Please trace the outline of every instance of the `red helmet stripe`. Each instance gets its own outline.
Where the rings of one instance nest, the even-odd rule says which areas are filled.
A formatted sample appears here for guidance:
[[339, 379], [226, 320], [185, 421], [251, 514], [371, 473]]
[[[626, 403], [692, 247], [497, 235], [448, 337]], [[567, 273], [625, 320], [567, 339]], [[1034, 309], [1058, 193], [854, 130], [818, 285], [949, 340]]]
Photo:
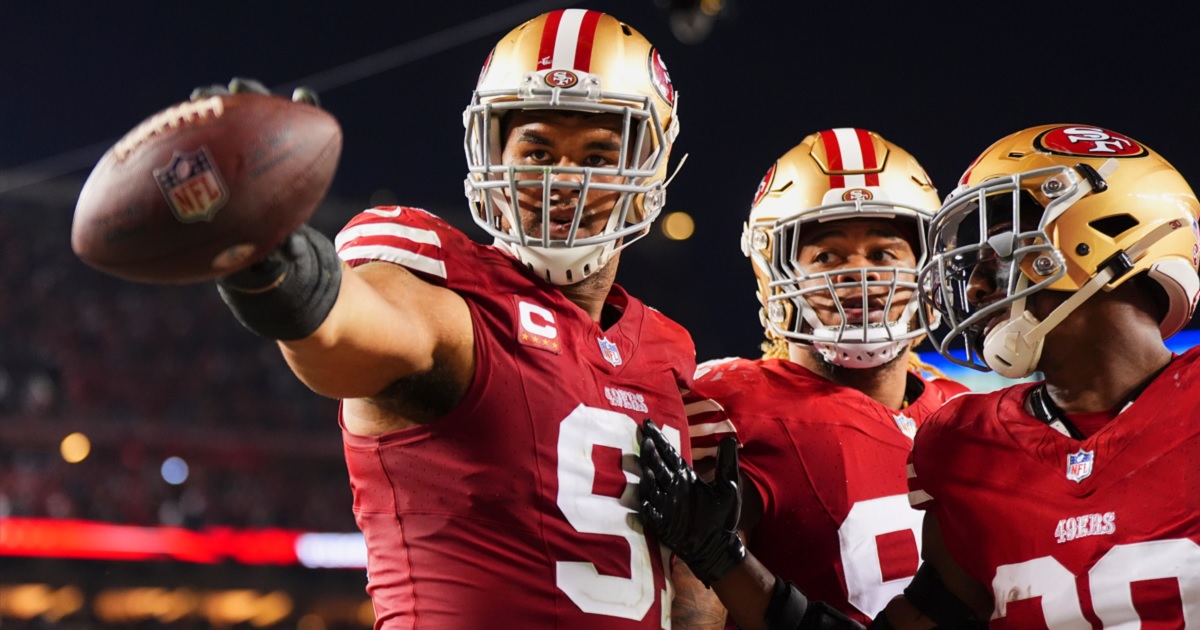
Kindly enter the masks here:
[[594, 38], [598, 23], [602, 15], [600, 12], [578, 9], [567, 9], [552, 12], [548, 14], [539, 47], [537, 70], [555, 69], [572, 69], [583, 72], [589, 72]]
[[[832, 171], [840, 171], [844, 169], [840, 145], [834, 130], [826, 130], [819, 132], [822, 141], [825, 147], [828, 163], [828, 168]], [[845, 178], [841, 175], [830, 175], [830, 188], [845, 188]]]
[[564, 12], [564, 9], [547, 13], [546, 23], [542, 33], [538, 56], [537, 69], [542, 70], [550, 68], [552, 63], [554, 50], [560, 23]]
[[[868, 131], [861, 129], [855, 129], [863, 160], [863, 166], [864, 170], [874, 170], [878, 168], [878, 159], [876, 155], [874, 145]], [[878, 173], [867, 173], [865, 179], [866, 186], [879, 186], [879, 177]]]
[[579, 31], [578, 40], [574, 62], [575, 69], [585, 72], [589, 72], [595, 33], [601, 16], [601, 12], [587, 11], [584, 16]]
[[847, 188], [879, 185], [879, 174], [865, 172], [879, 169], [879, 157], [876, 152], [870, 133], [865, 130], [854, 128], [839, 128], [819, 132], [825, 147], [827, 167], [834, 174], [830, 174], [830, 188]]

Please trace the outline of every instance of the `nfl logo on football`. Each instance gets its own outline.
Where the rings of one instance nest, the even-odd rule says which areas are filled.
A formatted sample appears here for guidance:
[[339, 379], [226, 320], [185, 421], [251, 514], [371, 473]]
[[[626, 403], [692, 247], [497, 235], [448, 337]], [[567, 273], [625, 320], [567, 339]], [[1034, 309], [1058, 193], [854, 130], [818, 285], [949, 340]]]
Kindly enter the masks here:
[[193, 153], [175, 153], [170, 163], [163, 167], [153, 170], [153, 174], [175, 217], [182, 223], [193, 223], [201, 221], [212, 221], [218, 211], [228, 200], [229, 194], [206, 147], [201, 147]]
[[603, 337], [597, 339], [603, 358], [615, 367], [621, 365], [622, 359], [616, 344]]
[[1092, 472], [1094, 459], [1094, 451], [1086, 451], [1082, 449], [1076, 453], [1068, 453], [1067, 479], [1078, 483], [1089, 476]]

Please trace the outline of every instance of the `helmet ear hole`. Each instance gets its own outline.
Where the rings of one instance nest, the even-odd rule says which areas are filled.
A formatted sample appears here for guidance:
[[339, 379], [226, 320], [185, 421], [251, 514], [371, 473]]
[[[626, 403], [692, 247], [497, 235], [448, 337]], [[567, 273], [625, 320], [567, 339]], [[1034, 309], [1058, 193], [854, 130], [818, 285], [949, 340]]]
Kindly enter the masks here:
[[1134, 217], [1128, 214], [1118, 214], [1109, 216], [1089, 222], [1089, 226], [1111, 238], [1115, 238], [1129, 230], [1139, 225], [1139, 221]]
[[1171, 300], [1165, 288], [1157, 281], [1152, 278], [1146, 273], [1140, 273], [1132, 279], [1130, 283], [1136, 291], [1147, 297], [1153, 309], [1153, 315], [1157, 321], [1162, 322], [1170, 311]]
[[1180, 330], [1191, 320], [1200, 297], [1200, 279], [1190, 261], [1174, 258], [1159, 261], [1138, 277], [1146, 276], [1158, 290], [1159, 294], [1167, 296], [1160, 320], [1160, 330], [1164, 339]]

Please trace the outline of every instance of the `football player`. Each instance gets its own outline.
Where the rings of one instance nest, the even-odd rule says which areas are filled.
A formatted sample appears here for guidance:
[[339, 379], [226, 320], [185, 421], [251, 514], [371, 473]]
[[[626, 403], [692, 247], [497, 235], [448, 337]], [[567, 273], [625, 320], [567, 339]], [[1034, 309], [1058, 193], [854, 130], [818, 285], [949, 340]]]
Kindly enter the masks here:
[[[767, 340], [764, 358], [714, 361], [701, 365], [688, 405], [693, 457], [702, 471], [724, 436], [737, 435], [743, 479], [740, 531], [750, 549], [776, 573], [860, 621], [867, 622], [904, 588], [918, 567], [921, 514], [908, 506], [905, 462], [918, 426], [950, 397], [966, 388], [943, 378], [923, 378], [911, 348], [926, 333], [917, 314], [916, 275], [926, 257], [925, 230], [941, 201], [925, 171], [909, 153], [870, 130], [842, 128], [810, 134], [773, 164], [758, 187], [742, 237], [742, 248], [754, 267]], [[674, 571], [677, 594], [673, 617], [677, 628], [724, 628], [726, 615], [715, 595], [680, 562]]]
[[[1200, 401], [1192, 392], [1200, 376], [1198, 349], [1175, 356], [1163, 342], [1190, 321], [1200, 294], [1198, 201], [1184, 178], [1158, 154], [1126, 135], [1090, 125], [1048, 125], [1024, 130], [998, 141], [973, 163], [930, 225], [931, 258], [919, 276], [923, 299], [950, 324], [936, 346], [954, 360], [1014, 378], [1041, 372], [1046, 380], [953, 399], [929, 419], [917, 434], [909, 466], [910, 502], [925, 511], [923, 563], [911, 585], [874, 620], [872, 627], [1111, 628], [1156, 626], [1178, 628], [1200, 625], [1200, 479], [1194, 462], [1200, 455]], [[650, 525], [698, 565], [720, 567], [723, 597], [747, 628], [849, 628], [858, 626], [774, 576], [743, 549], [728, 527], [736, 515], [736, 450], [722, 444], [715, 483], [698, 482], [657, 431], [648, 425], [644, 451], [643, 510]], [[960, 341], [964, 355], [950, 352]]]
[[368, 548], [368, 585], [379, 628], [616, 628], [658, 630], [668, 623], [671, 597], [665, 549], [644, 533], [636, 518], [635, 486], [626, 479], [638, 449], [636, 417], [663, 417], [677, 445], [687, 425], [680, 390], [688, 387], [695, 369], [695, 347], [684, 329], [613, 284], [620, 250], [645, 235], [663, 208], [669, 152], [678, 132], [674, 89], [658, 51], [631, 26], [598, 11], [571, 9], [543, 14], [508, 33], [489, 55], [464, 116], [468, 196], [476, 221], [496, 242], [480, 246], [433, 214], [410, 207], [377, 207], [357, 215], [333, 241], [306, 227], [264, 263], [219, 281], [221, 293], [240, 320], [257, 333], [277, 339], [293, 371], [317, 393], [342, 399], [340, 418], [354, 497], [354, 511]]

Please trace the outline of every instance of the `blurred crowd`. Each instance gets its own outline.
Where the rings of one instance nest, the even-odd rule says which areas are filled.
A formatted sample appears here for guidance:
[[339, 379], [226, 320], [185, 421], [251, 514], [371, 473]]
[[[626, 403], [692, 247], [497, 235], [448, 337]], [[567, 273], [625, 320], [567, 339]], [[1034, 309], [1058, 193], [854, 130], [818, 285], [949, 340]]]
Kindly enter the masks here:
[[[0, 198], [0, 422], [0, 515], [78, 518], [141, 524], [272, 526], [330, 531], [353, 531], [350, 491], [338, 437], [337, 403], [313, 394], [290, 373], [274, 344], [242, 329], [224, 307], [211, 283], [183, 286], [149, 286], [117, 280], [86, 267], [70, 249], [71, 205], [60, 203], [71, 195], [23, 199]], [[90, 439], [91, 453], [80, 463], [67, 463], [58, 450], [62, 438], [77, 431]], [[160, 471], [165, 457], [181, 457], [188, 467], [188, 478], [178, 485], [167, 484]]]

